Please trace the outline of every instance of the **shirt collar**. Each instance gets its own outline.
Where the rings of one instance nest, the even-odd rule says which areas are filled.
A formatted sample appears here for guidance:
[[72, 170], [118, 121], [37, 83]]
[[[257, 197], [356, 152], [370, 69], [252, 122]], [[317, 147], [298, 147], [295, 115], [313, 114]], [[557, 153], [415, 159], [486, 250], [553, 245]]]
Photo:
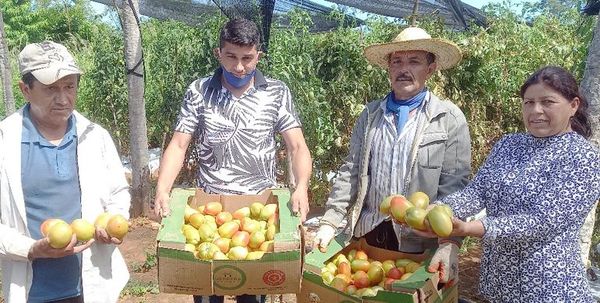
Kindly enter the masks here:
[[[39, 132], [33, 123], [31, 119], [30, 112], [30, 105], [31, 104], [27, 103], [23, 110], [23, 126], [21, 142], [24, 143], [39, 143], [43, 145], [54, 146], [45, 139]], [[69, 141], [77, 137], [76, 129], [75, 124], [75, 118], [72, 113], [69, 118], [66, 132], [60, 145]]]
[[[221, 84], [222, 74], [223, 72], [222, 67], [218, 67], [213, 74], [212, 78], [210, 80], [209, 86], [218, 90], [222, 89], [222, 82]], [[266, 79], [261, 71], [257, 69], [255, 74], [254, 77], [254, 87], [257, 89], [263, 89], [267, 87], [268, 85]]]
[[[383, 102], [381, 102], [379, 106], [386, 114], [393, 115], [393, 113], [387, 111], [387, 107], [388, 97], [384, 98]], [[426, 108], [427, 104], [430, 99], [431, 93], [430, 91], [427, 91], [427, 93], [422, 103], [423, 104], [416, 109], [425, 108]]]

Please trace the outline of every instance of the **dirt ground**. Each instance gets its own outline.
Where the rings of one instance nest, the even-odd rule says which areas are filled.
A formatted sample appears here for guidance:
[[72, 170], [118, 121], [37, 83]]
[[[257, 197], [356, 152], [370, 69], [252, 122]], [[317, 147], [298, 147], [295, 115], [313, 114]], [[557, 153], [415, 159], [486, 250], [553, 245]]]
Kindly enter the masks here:
[[[129, 233], [120, 248], [128, 264], [131, 275], [129, 284], [124, 291], [122, 297], [119, 302], [126, 303], [193, 303], [192, 296], [161, 293], [158, 292], [157, 269], [154, 265], [155, 240], [159, 225], [148, 219], [143, 218], [135, 220]], [[460, 256], [459, 274], [460, 278], [459, 287], [460, 297], [473, 302], [484, 302], [477, 294], [477, 287], [479, 276], [479, 267], [481, 248], [477, 243], [470, 245], [469, 251]], [[295, 298], [292, 294], [281, 297], [277, 296], [267, 296], [267, 302], [296, 302]], [[235, 302], [229, 297], [225, 302]]]

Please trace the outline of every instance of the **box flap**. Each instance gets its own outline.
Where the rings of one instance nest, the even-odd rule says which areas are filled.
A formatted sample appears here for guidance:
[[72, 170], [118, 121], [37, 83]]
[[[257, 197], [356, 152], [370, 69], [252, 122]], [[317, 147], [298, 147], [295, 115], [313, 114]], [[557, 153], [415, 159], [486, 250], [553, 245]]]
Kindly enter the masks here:
[[279, 214], [279, 231], [275, 234], [274, 251], [286, 251], [299, 249], [301, 245], [301, 235], [299, 226], [301, 226], [299, 217], [294, 215], [292, 209], [292, 205], [290, 200], [291, 196], [289, 189], [273, 189], [272, 194], [277, 197]]
[[310, 270], [316, 272], [320, 272], [320, 268], [322, 268], [326, 262], [328, 260], [344, 249], [346, 236], [344, 235], [338, 235], [331, 241], [327, 248], [326, 252], [322, 252], [317, 248], [306, 254], [305, 259], [306, 266], [307, 270], [311, 268], [316, 268], [316, 270]]
[[177, 188], [172, 191], [169, 204], [170, 208], [170, 215], [161, 219], [161, 227], [157, 235], [157, 241], [160, 241], [159, 245], [167, 245], [163, 247], [172, 247], [175, 245], [181, 244], [178, 249], [183, 249], [185, 242], [185, 238], [181, 230], [181, 227], [184, 221], [184, 217], [185, 207], [188, 202], [188, 198], [193, 197], [195, 191], [188, 189]]
[[442, 289], [442, 293], [440, 297], [439, 297], [435, 300], [430, 300], [425, 302], [428, 303], [457, 303], [458, 301], [458, 287], [455, 283], [455, 285], [449, 287], [445, 287]]

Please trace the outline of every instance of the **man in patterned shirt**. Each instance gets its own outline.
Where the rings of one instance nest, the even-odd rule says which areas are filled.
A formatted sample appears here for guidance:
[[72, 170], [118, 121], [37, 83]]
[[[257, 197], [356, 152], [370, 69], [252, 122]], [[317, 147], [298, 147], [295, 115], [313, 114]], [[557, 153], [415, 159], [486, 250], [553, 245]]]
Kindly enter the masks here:
[[[440, 99], [426, 88], [426, 82], [436, 70], [447, 69], [457, 64], [461, 58], [460, 49], [452, 42], [440, 39], [433, 39], [422, 28], [410, 27], [400, 33], [393, 42], [369, 46], [364, 53], [369, 62], [387, 69], [391, 85], [391, 91], [385, 98], [367, 104], [353, 130], [349, 154], [339, 171], [326, 205], [327, 210], [321, 221], [315, 240], [322, 250], [326, 248], [344, 219], [348, 220], [349, 233], [356, 238], [364, 237], [370, 245], [410, 253], [421, 253], [428, 249], [437, 249], [437, 240], [419, 237], [408, 228], [393, 223], [389, 216], [379, 212], [379, 205], [385, 197], [395, 194], [409, 195], [418, 191], [424, 192], [434, 201], [463, 188], [467, 184], [470, 173], [470, 138], [466, 120], [460, 109], [450, 101]], [[440, 269], [442, 281], [447, 281], [456, 277], [458, 242], [448, 240], [440, 245], [432, 260], [431, 271]]]
[[[303, 222], [309, 209], [307, 191], [312, 168], [312, 161], [301, 129], [301, 125], [293, 104], [289, 89], [283, 82], [265, 77], [256, 67], [260, 57], [260, 35], [256, 23], [240, 18], [235, 18], [226, 23], [220, 34], [220, 47], [214, 51], [221, 65], [212, 76], [194, 81], [188, 88], [176, 123], [173, 137], [165, 151], [161, 162], [155, 201], [155, 214], [165, 216], [169, 214], [169, 194], [174, 181], [182, 166], [189, 145], [194, 137], [196, 144], [195, 148], [199, 161], [198, 166], [197, 185], [208, 193], [229, 194], [257, 194], [276, 185], [276, 148], [275, 133], [281, 134], [285, 142], [287, 152], [291, 154], [292, 165], [296, 186], [291, 198], [293, 210], [299, 213]], [[237, 302], [264, 302], [264, 296], [239, 296]], [[223, 297], [211, 296], [210, 302], [223, 302]], [[195, 302], [202, 302], [201, 297], [194, 297]]]

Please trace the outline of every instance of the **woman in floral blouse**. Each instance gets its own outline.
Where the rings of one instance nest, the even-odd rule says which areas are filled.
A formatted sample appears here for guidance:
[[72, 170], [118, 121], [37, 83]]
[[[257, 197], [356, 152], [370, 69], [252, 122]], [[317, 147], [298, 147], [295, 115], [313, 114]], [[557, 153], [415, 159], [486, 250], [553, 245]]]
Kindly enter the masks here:
[[[474, 236], [482, 238], [483, 248], [480, 277], [480, 292], [490, 302], [595, 302], [591, 295], [580, 256], [578, 238], [580, 228], [594, 203], [600, 199], [600, 151], [586, 140], [591, 134], [587, 111], [588, 103], [578, 90], [578, 85], [572, 75], [562, 68], [547, 66], [534, 73], [521, 87], [522, 115], [527, 132], [507, 135], [498, 142], [470, 185], [460, 191], [446, 197], [441, 202], [448, 204], [455, 212], [453, 236]], [[465, 218], [477, 213], [486, 208], [487, 216], [479, 221], [463, 222]]]

